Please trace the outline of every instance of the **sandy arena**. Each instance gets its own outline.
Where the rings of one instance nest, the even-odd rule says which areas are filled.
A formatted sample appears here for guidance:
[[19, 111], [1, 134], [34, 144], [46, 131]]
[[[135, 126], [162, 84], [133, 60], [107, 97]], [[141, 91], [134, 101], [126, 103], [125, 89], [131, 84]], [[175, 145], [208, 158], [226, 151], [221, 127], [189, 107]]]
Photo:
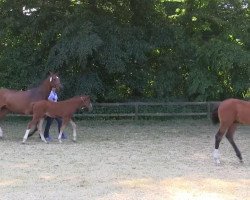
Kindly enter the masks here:
[[[5, 137], [0, 142], [0, 200], [7, 200], [21, 199], [32, 200], [140, 200], [250, 200], [250, 126], [240, 126], [237, 130], [235, 141], [242, 153], [244, 164], [239, 163], [233, 149], [224, 137], [220, 146], [221, 158], [221, 163], [218, 167], [213, 163], [212, 154], [214, 146], [214, 136], [219, 126], [213, 126], [209, 120], [203, 120], [178, 120], [162, 121], [142, 120], [136, 121], [130, 120], [110, 121], [98, 120], [76, 121], [78, 128], [78, 142], [74, 143], [70, 140], [72, 136], [71, 127], [67, 127], [68, 139], [61, 144], [55, 139], [50, 144], [46, 144], [41, 141], [37, 134], [27, 140], [27, 144], [23, 145], [21, 143], [27, 123], [26, 121], [15, 121], [7, 120], [1, 122]], [[56, 122], [52, 126], [51, 135], [56, 138]]]

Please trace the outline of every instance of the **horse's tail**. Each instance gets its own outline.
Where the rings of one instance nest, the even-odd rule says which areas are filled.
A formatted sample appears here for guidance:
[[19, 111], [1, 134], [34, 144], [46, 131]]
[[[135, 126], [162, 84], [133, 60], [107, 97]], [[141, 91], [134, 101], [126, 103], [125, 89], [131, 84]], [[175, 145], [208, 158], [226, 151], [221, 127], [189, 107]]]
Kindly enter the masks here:
[[213, 110], [211, 114], [211, 119], [213, 124], [215, 124], [219, 123], [219, 119], [218, 112], [219, 105], [216, 105]]

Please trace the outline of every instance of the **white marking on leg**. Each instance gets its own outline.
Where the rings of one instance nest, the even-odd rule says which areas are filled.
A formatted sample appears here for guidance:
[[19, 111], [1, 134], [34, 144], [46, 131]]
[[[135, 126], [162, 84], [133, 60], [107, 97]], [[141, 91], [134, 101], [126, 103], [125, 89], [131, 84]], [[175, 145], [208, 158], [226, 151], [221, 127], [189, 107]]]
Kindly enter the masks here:
[[62, 143], [61, 136], [62, 138], [62, 131], [61, 129], [58, 137], [59, 142]]
[[23, 143], [25, 143], [28, 137], [30, 130], [31, 129], [27, 129], [23, 138]]
[[43, 142], [48, 143], [45, 138], [43, 133], [41, 132], [39, 132], [41, 139]]
[[215, 161], [216, 164], [220, 164], [220, 159], [219, 161], [220, 157], [220, 154], [218, 149], [215, 149], [213, 153], [213, 157]]
[[45, 140], [44, 135], [42, 131], [43, 121], [44, 123], [44, 118], [42, 118], [39, 122], [38, 126], [38, 130], [41, 138], [43, 142], [44, 141], [46, 143], [47, 143], [46, 138]]
[[4, 137], [3, 136], [3, 132], [1, 126], [0, 128], [0, 138]]
[[71, 120], [70, 119], [71, 126], [72, 124], [73, 132], [73, 141], [76, 141], [77, 134], [76, 133], [76, 124]]

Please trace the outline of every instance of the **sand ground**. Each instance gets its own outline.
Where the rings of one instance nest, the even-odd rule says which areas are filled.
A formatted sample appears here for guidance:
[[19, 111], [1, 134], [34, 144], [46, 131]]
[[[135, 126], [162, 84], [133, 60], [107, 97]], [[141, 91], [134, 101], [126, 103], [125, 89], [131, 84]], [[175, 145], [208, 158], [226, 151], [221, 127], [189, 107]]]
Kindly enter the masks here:
[[[21, 144], [27, 121], [5, 121], [1, 122], [5, 135], [4, 139], [0, 141], [0, 200], [7, 200], [19, 199], [34, 200], [46, 199], [51, 200], [78, 200], [82, 199], [91, 200], [187, 200], [239, 200], [250, 200], [250, 126], [239, 126], [235, 138], [243, 156], [244, 164], [239, 163], [232, 148], [224, 137], [220, 147], [221, 157], [221, 165], [215, 166], [211, 155], [214, 145], [214, 135], [217, 130], [218, 126], [214, 126], [207, 120], [181, 120], [161, 121], [143, 120], [139, 121], [125, 120], [113, 121], [87, 120], [85, 121], [76, 121], [78, 128], [78, 142], [74, 143], [69, 139], [60, 144], [55, 140], [49, 144], [43, 143], [36, 135], [29, 139], [25, 145]], [[55, 123], [51, 131], [52, 136], [56, 137]], [[70, 126], [66, 130], [72, 138]]]

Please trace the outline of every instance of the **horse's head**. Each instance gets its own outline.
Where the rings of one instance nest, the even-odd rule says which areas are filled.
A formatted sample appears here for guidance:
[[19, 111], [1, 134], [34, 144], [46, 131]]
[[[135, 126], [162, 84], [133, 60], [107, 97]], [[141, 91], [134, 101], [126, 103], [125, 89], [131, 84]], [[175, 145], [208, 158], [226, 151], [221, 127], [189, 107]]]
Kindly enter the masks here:
[[51, 88], [56, 88], [58, 91], [61, 87], [62, 89], [62, 85], [60, 81], [60, 78], [59, 78], [57, 73], [53, 74], [55, 73], [50, 73], [49, 77], [48, 78], [49, 83]]
[[91, 101], [90, 96], [80, 96], [81, 102], [81, 107], [83, 108], [87, 108], [89, 112], [90, 110], [90, 113], [93, 109], [93, 107]]

